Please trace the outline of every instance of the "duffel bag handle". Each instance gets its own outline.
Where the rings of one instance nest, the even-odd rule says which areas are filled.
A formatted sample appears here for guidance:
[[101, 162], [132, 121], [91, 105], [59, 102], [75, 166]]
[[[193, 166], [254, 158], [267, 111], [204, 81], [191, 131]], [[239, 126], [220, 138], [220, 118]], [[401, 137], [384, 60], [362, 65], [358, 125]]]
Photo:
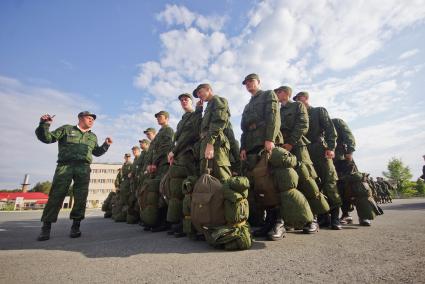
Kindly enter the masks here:
[[212, 171], [212, 167], [213, 166], [209, 167], [209, 162], [213, 160], [211, 159], [206, 159], [205, 167], [204, 172], [205, 173], [209, 175], [211, 175]]

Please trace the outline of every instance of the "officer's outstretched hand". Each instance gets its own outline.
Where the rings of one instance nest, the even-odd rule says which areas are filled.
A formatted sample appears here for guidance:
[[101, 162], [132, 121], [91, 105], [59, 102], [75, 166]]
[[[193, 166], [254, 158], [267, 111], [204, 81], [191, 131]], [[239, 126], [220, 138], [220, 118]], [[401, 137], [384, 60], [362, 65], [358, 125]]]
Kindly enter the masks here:
[[108, 145], [111, 145], [113, 143], [112, 138], [108, 137], [105, 139], [105, 143]]
[[41, 115], [40, 122], [48, 123], [46, 124], [51, 124], [53, 121], [53, 117], [54, 119], [55, 115], [52, 116], [48, 114], [46, 114], [42, 116]]

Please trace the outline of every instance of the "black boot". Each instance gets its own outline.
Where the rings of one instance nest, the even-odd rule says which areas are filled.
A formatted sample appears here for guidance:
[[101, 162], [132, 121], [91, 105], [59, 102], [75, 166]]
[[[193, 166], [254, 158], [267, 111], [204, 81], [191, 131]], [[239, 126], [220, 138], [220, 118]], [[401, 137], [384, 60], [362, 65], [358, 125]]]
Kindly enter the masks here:
[[51, 226], [51, 222], [43, 222], [43, 226], [42, 226], [40, 234], [37, 239], [38, 241], [42, 241], [49, 240], [50, 236]]
[[183, 232], [183, 223], [181, 222], [177, 224], [176, 224], [174, 228], [174, 237], [179, 238], [187, 236], [185, 235], [187, 234]]
[[274, 225], [270, 231], [268, 232], [268, 236], [267, 236], [269, 240], [276, 241], [283, 239], [285, 237], [285, 233], [286, 231], [284, 225], [284, 223], [282, 219], [278, 220], [277, 219]]
[[361, 226], [371, 226], [371, 221], [367, 219], [360, 219], [359, 222]]
[[318, 217], [317, 222], [319, 226], [323, 228], [328, 227], [331, 225], [330, 215], [327, 213], [325, 214], [318, 215]]
[[351, 224], [353, 223], [353, 219], [349, 212], [343, 212], [343, 213], [340, 219], [340, 223], [345, 225], [346, 224]]
[[266, 237], [268, 232], [270, 231], [274, 224], [274, 221], [276, 217], [274, 215], [274, 211], [271, 209], [267, 210], [266, 211], [266, 217], [264, 223], [264, 225], [260, 228], [254, 231], [253, 232], [253, 236], [256, 237]]
[[78, 220], [73, 220], [73, 223], [71, 227], [70, 237], [73, 238], [77, 238], [81, 236], [80, 225], [80, 221]]
[[330, 211], [330, 221], [331, 229], [336, 230], [341, 230], [342, 228], [342, 227], [339, 220], [339, 207], [336, 207]]
[[316, 217], [312, 222], [307, 223], [303, 228], [303, 233], [308, 234], [310, 234], [315, 233], [319, 231], [319, 226], [317, 222], [317, 221]]

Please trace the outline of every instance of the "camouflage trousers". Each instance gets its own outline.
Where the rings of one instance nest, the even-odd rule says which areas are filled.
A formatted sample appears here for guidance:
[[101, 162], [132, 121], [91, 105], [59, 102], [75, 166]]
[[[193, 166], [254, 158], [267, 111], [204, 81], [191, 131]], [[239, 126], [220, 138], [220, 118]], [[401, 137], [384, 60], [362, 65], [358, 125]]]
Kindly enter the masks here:
[[320, 189], [327, 198], [331, 209], [333, 209], [341, 206], [342, 203], [340, 195], [338, 191], [337, 182], [338, 178], [336, 170], [332, 159], [325, 158], [325, 154], [326, 148], [320, 143], [313, 143], [308, 146], [308, 150], [315, 169], [319, 179], [318, 185]]
[[72, 210], [70, 214], [70, 219], [79, 220], [83, 220], [85, 216], [85, 212], [88, 193], [88, 189], [91, 169], [89, 163], [71, 163], [69, 164], [58, 164], [54, 175], [51, 189], [49, 195], [48, 201], [45, 208], [44, 208], [41, 220], [43, 222], [56, 222], [59, 212], [62, 207], [63, 202], [69, 190], [72, 181], [74, 181], [73, 188], [73, 192], [74, 202]]

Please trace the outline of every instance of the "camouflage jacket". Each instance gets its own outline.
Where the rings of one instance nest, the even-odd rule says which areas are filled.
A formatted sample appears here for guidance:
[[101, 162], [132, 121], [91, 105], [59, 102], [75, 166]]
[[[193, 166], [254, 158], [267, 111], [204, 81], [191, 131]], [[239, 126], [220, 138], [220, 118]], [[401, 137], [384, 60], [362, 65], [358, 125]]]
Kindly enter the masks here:
[[201, 124], [201, 138], [204, 139], [205, 143], [215, 145], [217, 141], [221, 141], [222, 144], [229, 140], [224, 136], [224, 130], [229, 124], [230, 113], [227, 100], [224, 98], [217, 96], [213, 96], [211, 100], [208, 103], [203, 116]]
[[309, 123], [308, 113], [306, 107], [300, 102], [293, 102], [287, 101], [286, 105], [282, 105], [280, 111], [281, 121], [281, 125], [280, 129], [283, 135], [284, 143], [289, 144], [293, 146], [302, 146], [307, 145], [311, 142], [304, 136], [308, 133]]
[[175, 156], [186, 151], [188, 149], [192, 147], [199, 139], [200, 124], [202, 117], [202, 107], [198, 107], [195, 111], [191, 112], [186, 112], [182, 117], [177, 126], [177, 129], [174, 138], [174, 147], [171, 149]]
[[114, 182], [115, 188], [120, 188], [120, 186], [122, 179], [122, 172], [121, 168], [120, 168], [117, 175], [115, 180]]
[[355, 140], [354, 136], [348, 126], [343, 120], [338, 118], [333, 118], [332, 121], [336, 130], [337, 134], [336, 146], [335, 153], [335, 159], [340, 159], [340, 160], [344, 159], [344, 155], [353, 153], [355, 150]]
[[123, 164], [121, 170], [121, 181], [127, 180], [129, 179], [129, 175], [132, 171], [132, 165], [134, 165], [130, 162]]
[[170, 126], [166, 125], [161, 128], [153, 140], [151, 141], [148, 153], [147, 161], [149, 165], [153, 165], [160, 166], [168, 163], [167, 155], [171, 150], [173, 145], [173, 141], [174, 131]]
[[58, 141], [58, 163], [83, 162], [91, 164], [92, 160], [92, 155], [97, 156], [97, 157], [102, 155], [108, 150], [109, 146], [104, 142], [101, 147], [98, 144], [97, 136], [90, 130], [86, 132], [82, 132], [77, 126], [67, 125], [62, 126], [51, 132], [49, 130], [50, 124], [42, 122], [41, 121], [35, 132], [38, 139], [44, 143], [48, 144], [53, 143]]
[[308, 132], [306, 136], [312, 143], [324, 143], [325, 149], [334, 151], [336, 144], [337, 134], [334, 126], [332, 122], [326, 109], [322, 107], [313, 107], [309, 106], [307, 109], [309, 117], [309, 127]]
[[259, 90], [256, 94], [252, 96], [248, 104], [246, 105], [242, 114], [241, 125], [242, 132], [241, 141], [241, 149], [245, 150], [248, 152], [264, 147], [264, 141], [272, 141], [276, 143], [282, 143], [279, 128], [280, 130], [281, 120], [279, 109], [279, 103], [274, 91], [265, 91]]

